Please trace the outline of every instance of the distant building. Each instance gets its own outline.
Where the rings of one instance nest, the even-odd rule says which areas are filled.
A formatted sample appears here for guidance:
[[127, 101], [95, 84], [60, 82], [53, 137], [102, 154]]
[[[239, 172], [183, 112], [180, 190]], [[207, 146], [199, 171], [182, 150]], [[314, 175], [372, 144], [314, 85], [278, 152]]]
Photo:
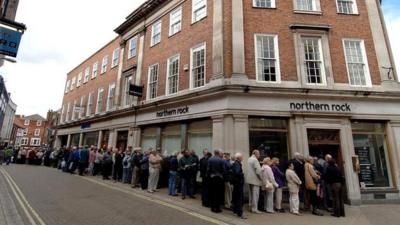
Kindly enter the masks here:
[[47, 129], [45, 135], [46, 142], [48, 146], [53, 147], [56, 139], [57, 130], [57, 126], [60, 115], [60, 110], [57, 111], [49, 110], [47, 114]]
[[28, 116], [18, 115], [15, 116], [16, 123], [23, 124], [22, 127], [22, 135], [18, 135], [18, 129], [17, 132], [16, 139], [15, 141], [15, 145], [18, 146], [41, 146], [47, 144], [46, 140], [47, 124], [47, 120], [41, 116], [37, 114], [36, 114]]
[[10, 95], [7, 91], [4, 80], [2, 76], [0, 76], [0, 146], [6, 146], [11, 143], [10, 142], [11, 135], [13, 122], [15, 113], [16, 111], [17, 105], [11, 100]]

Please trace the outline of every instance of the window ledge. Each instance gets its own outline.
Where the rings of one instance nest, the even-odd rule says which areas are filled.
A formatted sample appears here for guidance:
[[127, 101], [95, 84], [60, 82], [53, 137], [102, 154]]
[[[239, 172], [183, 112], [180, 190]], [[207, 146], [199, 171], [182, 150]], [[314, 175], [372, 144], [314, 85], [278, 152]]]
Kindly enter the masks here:
[[360, 16], [360, 14], [358, 13], [345, 13], [337, 12], [338, 15], [342, 15], [355, 16]]
[[321, 15], [323, 14], [322, 11], [312, 11], [298, 10], [294, 10], [294, 13], [301, 14], [317, 15]]
[[253, 6], [254, 9], [267, 9], [276, 10], [277, 9], [276, 5], [275, 7], [265, 7]]
[[179, 30], [179, 31], [173, 34], [169, 34], [168, 38], [169, 38], [173, 37], [182, 32], [182, 30]]
[[152, 48], [158, 46], [161, 42], [161, 41], [157, 43], [151, 45], [150, 48]]
[[202, 21], [206, 19], [207, 17], [207, 15], [202, 18], [196, 21], [193, 21], [193, 18], [192, 21], [191, 25], [193, 25]]

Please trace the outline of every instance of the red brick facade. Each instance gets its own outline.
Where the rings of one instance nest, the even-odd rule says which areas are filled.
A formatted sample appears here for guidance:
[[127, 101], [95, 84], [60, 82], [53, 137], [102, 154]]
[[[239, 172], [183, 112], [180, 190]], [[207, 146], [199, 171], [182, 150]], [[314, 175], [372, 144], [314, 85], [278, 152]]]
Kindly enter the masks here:
[[41, 146], [45, 144], [46, 144], [46, 134], [48, 126], [47, 121], [43, 118], [37, 115], [27, 116], [26, 117], [22, 115], [16, 115], [15, 118], [15, 123], [23, 129], [25, 129], [25, 131], [21, 139], [13, 141], [16, 145], [23, 146]]

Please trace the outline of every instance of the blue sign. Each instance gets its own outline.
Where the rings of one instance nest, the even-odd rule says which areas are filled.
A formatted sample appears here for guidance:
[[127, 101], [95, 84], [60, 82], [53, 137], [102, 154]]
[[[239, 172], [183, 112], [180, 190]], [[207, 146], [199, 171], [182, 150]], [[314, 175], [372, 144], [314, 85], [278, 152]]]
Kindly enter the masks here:
[[21, 32], [10, 29], [3, 27], [0, 26], [0, 54], [7, 55], [12, 57], [16, 57], [20, 43], [22, 34]]

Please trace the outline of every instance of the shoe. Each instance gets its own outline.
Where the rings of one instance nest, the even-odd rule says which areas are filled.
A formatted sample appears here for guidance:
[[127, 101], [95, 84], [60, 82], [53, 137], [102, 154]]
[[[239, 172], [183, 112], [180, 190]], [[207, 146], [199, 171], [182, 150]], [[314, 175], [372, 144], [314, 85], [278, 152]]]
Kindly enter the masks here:
[[154, 193], [154, 191], [150, 190], [146, 191], [149, 193]]
[[184, 196], [182, 196], [182, 200], [186, 199], [186, 197]]
[[336, 217], [340, 217], [340, 215], [337, 215], [333, 213], [332, 212], [331, 216]]
[[273, 214], [277, 213], [274, 211], [266, 211], [266, 213]]
[[285, 209], [282, 208], [283, 209], [276, 210], [280, 213], [286, 213]]
[[192, 198], [190, 199], [196, 199], [196, 197], [192, 195], [188, 197]]
[[323, 216], [323, 214], [317, 211], [313, 211], [312, 214], [318, 216]]
[[302, 216], [302, 214], [298, 213], [291, 212], [291, 214], [298, 216]]
[[240, 219], [247, 219], [247, 217], [243, 215], [239, 216]]
[[252, 210], [251, 212], [255, 214], [261, 214], [263, 213], [257, 210]]

